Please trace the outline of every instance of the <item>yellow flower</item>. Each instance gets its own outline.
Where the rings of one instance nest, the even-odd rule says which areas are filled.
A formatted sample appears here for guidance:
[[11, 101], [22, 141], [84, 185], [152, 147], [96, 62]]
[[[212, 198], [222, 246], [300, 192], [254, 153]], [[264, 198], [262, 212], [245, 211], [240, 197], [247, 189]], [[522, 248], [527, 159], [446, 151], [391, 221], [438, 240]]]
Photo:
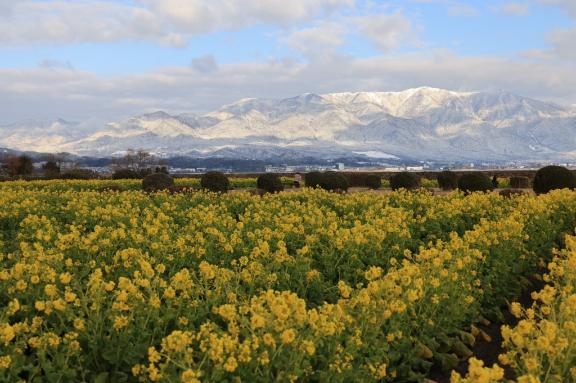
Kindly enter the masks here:
[[275, 346], [276, 343], [274, 338], [272, 334], [268, 333], [265, 333], [263, 336], [263, 343], [269, 346]]
[[59, 311], [64, 311], [66, 308], [66, 303], [65, 301], [61, 299], [58, 299], [54, 301], [53, 300], [52, 304], [54, 308], [55, 309]]
[[45, 294], [49, 297], [52, 298], [56, 296], [58, 292], [58, 291], [55, 285], [51, 284], [47, 284], [44, 289]]
[[61, 283], [65, 285], [70, 283], [71, 279], [72, 281], [72, 276], [70, 273], [66, 272], [61, 274], [60, 273], [59, 279]]
[[74, 328], [79, 331], [81, 331], [85, 329], [85, 324], [84, 320], [80, 319], [81, 318], [76, 318], [74, 321]]
[[162, 377], [162, 375], [158, 369], [154, 366], [152, 365], [148, 367], [148, 376], [151, 381], [156, 382], [154, 381], [159, 381]]
[[216, 311], [222, 318], [229, 322], [232, 321], [236, 318], [237, 313], [236, 312], [236, 308], [234, 305], [230, 304], [226, 304], [217, 308]]
[[371, 281], [380, 278], [383, 270], [379, 267], [378, 267], [372, 266], [374, 267], [370, 267], [364, 274], [365, 278], [369, 281]]
[[237, 369], [238, 365], [236, 358], [232, 357], [228, 357], [228, 358], [223, 366], [225, 371], [229, 372], [233, 372]]
[[541, 383], [540, 379], [537, 377], [530, 375], [523, 375], [525, 376], [521, 376], [517, 379], [517, 383]]
[[150, 363], [156, 363], [160, 361], [161, 360], [161, 356], [155, 348], [156, 347], [149, 347], [148, 350], [148, 359]]
[[46, 305], [44, 301], [36, 301], [35, 304], [35, 309], [39, 311], [44, 311], [46, 309]]
[[525, 359], [524, 360], [524, 364], [528, 371], [533, 371], [539, 368], [540, 365], [538, 361], [534, 358], [527, 358]]
[[8, 369], [10, 366], [12, 362], [11, 357], [9, 356], [0, 356], [0, 369]]
[[251, 318], [251, 324], [253, 329], [256, 329], [264, 327], [266, 323], [265, 318], [258, 314], [253, 314]]
[[302, 344], [303, 348], [306, 352], [307, 354], [311, 356], [315, 354], [316, 350], [315, 344], [311, 341], [303, 341]]
[[519, 302], [513, 302], [510, 307], [510, 311], [516, 318], [520, 318], [522, 315], [522, 308]]
[[319, 279], [321, 275], [319, 271], [315, 269], [311, 270], [306, 273], [306, 280], [310, 282], [316, 279]]
[[26, 289], [27, 285], [27, 283], [26, 282], [22, 280], [18, 280], [15, 285], [16, 289], [22, 291]]
[[293, 329], [286, 329], [288, 330], [284, 330], [281, 336], [281, 339], [284, 344], [289, 344], [293, 342], [295, 340], [296, 336], [296, 331]]
[[173, 299], [175, 296], [175, 291], [172, 287], [168, 287], [167, 290], [166, 288], [163, 294], [163, 297], [167, 299]]
[[349, 298], [352, 291], [352, 288], [349, 286], [343, 281], [339, 281], [337, 285], [338, 288], [342, 297], [346, 299], [348, 299]]
[[192, 370], [193, 369], [188, 369], [183, 372], [181, 376], [181, 382], [184, 383], [200, 383], [200, 382], [199, 378], [202, 376], [201, 372]]
[[123, 316], [116, 316], [114, 320], [113, 328], [116, 330], [119, 330], [127, 326], [129, 322], [127, 317]]
[[134, 377], [139, 376], [142, 370], [143, 366], [139, 364], [137, 364], [131, 368], [131, 371]]

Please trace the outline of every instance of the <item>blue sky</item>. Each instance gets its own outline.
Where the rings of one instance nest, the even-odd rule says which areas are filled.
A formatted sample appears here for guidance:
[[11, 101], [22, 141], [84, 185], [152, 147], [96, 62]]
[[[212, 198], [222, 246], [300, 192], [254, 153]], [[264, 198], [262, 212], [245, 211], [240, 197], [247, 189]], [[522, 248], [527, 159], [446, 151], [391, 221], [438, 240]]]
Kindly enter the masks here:
[[8, 106], [0, 116], [0, 124], [26, 118], [114, 119], [155, 110], [205, 112], [241, 97], [287, 97], [304, 92], [399, 90], [416, 86], [434, 86], [460, 90], [484, 90], [503, 89], [528, 96], [568, 104], [576, 103], [576, 42], [576, 1], [572, 0], [403, 0], [290, 0], [137, 0], [129, 1], [93, 0], [0, 0], [0, 102]]

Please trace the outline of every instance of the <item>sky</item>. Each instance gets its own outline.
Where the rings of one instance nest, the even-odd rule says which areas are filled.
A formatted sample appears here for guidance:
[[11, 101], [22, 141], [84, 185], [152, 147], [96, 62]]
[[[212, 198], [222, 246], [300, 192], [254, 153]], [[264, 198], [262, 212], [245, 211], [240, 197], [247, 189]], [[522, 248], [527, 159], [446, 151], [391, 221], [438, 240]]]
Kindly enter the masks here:
[[60, 118], [76, 121], [99, 120], [112, 121], [154, 111], [205, 113], [237, 100], [250, 97], [283, 98], [309, 92], [318, 93], [353, 91], [396, 91], [414, 87], [427, 86], [466, 91], [508, 91], [521, 95], [567, 105], [576, 104], [576, 0], [135, 0], [0, 0], [0, 125], [31, 119], [46, 120]]

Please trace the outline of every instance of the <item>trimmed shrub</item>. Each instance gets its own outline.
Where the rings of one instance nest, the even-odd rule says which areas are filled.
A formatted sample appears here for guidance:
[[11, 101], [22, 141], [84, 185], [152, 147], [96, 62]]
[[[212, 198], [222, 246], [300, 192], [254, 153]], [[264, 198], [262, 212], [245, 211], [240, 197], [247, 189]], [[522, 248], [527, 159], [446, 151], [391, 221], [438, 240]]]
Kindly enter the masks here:
[[230, 187], [230, 183], [227, 177], [223, 173], [216, 171], [211, 171], [206, 173], [201, 177], [201, 181], [200, 183], [202, 188], [213, 192], [224, 193], [228, 191]]
[[305, 186], [308, 187], [316, 188], [320, 185], [323, 174], [322, 173], [317, 171], [313, 171], [313, 172], [306, 173], [304, 177]]
[[499, 195], [504, 197], [506, 198], [510, 198], [519, 195], [523, 195], [527, 193], [524, 190], [520, 189], [504, 189], [499, 191]]
[[84, 169], [78, 168], [77, 169], [73, 169], [69, 170], [62, 174], [60, 178], [62, 179], [75, 180], [83, 180], [98, 179], [99, 177], [98, 173], [94, 171], [88, 169]]
[[344, 174], [348, 181], [349, 187], [367, 187], [366, 182], [367, 178], [372, 175], [362, 172], [348, 172], [346, 173], [342, 173], [340, 174]]
[[437, 179], [433, 179], [429, 178], [421, 177], [420, 180], [421, 187], [426, 188], [431, 188], [431, 189], [439, 187]]
[[169, 174], [168, 168], [166, 166], [163, 166], [159, 167], [155, 167], [154, 172], [157, 173], [162, 173]]
[[371, 174], [365, 177], [365, 186], [371, 189], [376, 190], [382, 187], [382, 180], [380, 176], [375, 174]]
[[144, 191], [149, 192], [154, 192], [162, 190], [168, 190], [174, 186], [174, 179], [170, 176], [163, 173], [156, 173], [148, 175], [144, 178], [142, 182]]
[[485, 174], [481, 172], [475, 172], [471, 173], [467, 173], [461, 176], [458, 181], [458, 188], [464, 192], [469, 193], [479, 191], [484, 192], [488, 191], [492, 191], [494, 188], [492, 181], [492, 179]]
[[346, 178], [343, 174], [336, 172], [330, 171], [322, 174], [319, 185], [322, 189], [332, 191], [347, 191], [349, 186], [348, 180]]
[[42, 167], [42, 169], [46, 177], [53, 178], [57, 178], [61, 173], [61, 169], [59, 165], [54, 161], [50, 160], [45, 163]]
[[559, 166], [547, 166], [538, 170], [534, 178], [533, 185], [533, 189], [536, 194], [545, 194], [552, 190], [565, 188], [574, 189], [576, 188], [576, 176], [567, 168]]
[[446, 170], [439, 173], [438, 172], [437, 179], [439, 187], [443, 190], [452, 190], [458, 188], [458, 178], [457, 174], [451, 171]]
[[150, 169], [135, 170], [127, 168], [122, 168], [124, 169], [117, 169], [112, 175], [112, 179], [118, 180], [119, 179], [142, 179], [151, 173]]
[[529, 188], [530, 186], [530, 180], [528, 177], [522, 176], [512, 176], [509, 181], [510, 187], [514, 189], [518, 189]]
[[393, 190], [397, 190], [402, 188], [410, 190], [416, 189], [420, 187], [420, 178], [416, 175], [412, 173], [408, 172], [401, 172], [393, 175], [390, 179], [390, 186]]
[[257, 188], [265, 191], [269, 193], [276, 193], [284, 190], [284, 186], [279, 176], [275, 174], [270, 173], [266, 173], [261, 175], [257, 179]]

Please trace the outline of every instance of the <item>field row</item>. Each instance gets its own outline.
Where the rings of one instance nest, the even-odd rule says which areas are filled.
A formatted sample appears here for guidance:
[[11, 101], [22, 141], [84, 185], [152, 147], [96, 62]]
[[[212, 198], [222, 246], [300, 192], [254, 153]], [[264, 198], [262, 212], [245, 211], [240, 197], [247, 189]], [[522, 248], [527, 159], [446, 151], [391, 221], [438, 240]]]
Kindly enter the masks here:
[[[26, 190], [62, 190], [60, 191], [74, 190], [78, 191], [85, 190], [99, 190], [112, 187], [122, 190], [142, 190], [142, 180], [135, 179], [133, 180], [56, 180], [34, 181], [15, 181], [7, 182], [4, 188], [22, 188]], [[235, 189], [249, 189], [257, 187], [257, 178], [229, 177], [230, 186]], [[192, 188], [200, 188], [200, 178], [175, 178], [175, 184], [178, 186], [188, 186]], [[438, 181], [434, 179], [421, 178], [420, 183], [423, 188], [439, 188]], [[503, 188], [510, 188], [510, 178], [498, 177], [498, 187]], [[293, 186], [294, 177], [280, 177], [282, 184], [288, 188]], [[390, 181], [386, 179], [382, 179], [382, 188], [390, 188]]]

